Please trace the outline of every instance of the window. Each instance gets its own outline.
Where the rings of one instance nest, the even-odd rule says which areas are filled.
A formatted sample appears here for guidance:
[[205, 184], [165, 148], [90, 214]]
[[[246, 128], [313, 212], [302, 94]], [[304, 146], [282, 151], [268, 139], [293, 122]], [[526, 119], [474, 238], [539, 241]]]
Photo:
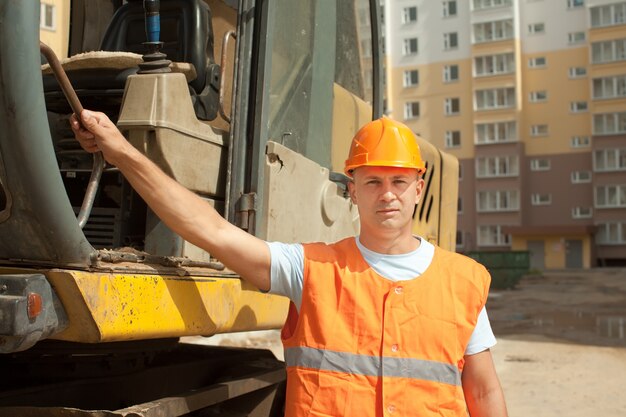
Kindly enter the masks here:
[[444, 114], [447, 115], [458, 115], [460, 112], [460, 99], [458, 98], [446, 98], [444, 102]]
[[612, 4], [594, 7], [590, 7], [591, 17], [591, 28], [598, 27], [617, 25], [626, 23], [626, 2]]
[[502, 226], [498, 225], [482, 225], [478, 226], [477, 235], [477, 242], [479, 246], [506, 246], [510, 245], [510, 235], [502, 233]]
[[475, 93], [475, 100], [476, 110], [486, 110], [506, 108], [513, 108], [515, 105], [515, 89], [511, 87], [512, 88], [505, 88], [481, 90], [477, 90]]
[[403, 44], [403, 55], [405, 56], [414, 55], [418, 53], [418, 39], [416, 38], [407, 38], [409, 39], [404, 39]]
[[588, 136], [575, 136], [571, 138], [571, 147], [574, 148], [585, 148], [590, 146], [590, 137]]
[[447, 50], [454, 49], [458, 48], [458, 36], [457, 32], [452, 32], [450, 33], [445, 33], [444, 36], [444, 49]]
[[569, 44], [573, 44], [584, 43], [586, 40], [586, 33], [584, 32], [573, 32], [568, 34], [568, 42]]
[[546, 124], [540, 124], [536, 125], [532, 125], [531, 128], [531, 136], [535, 137], [542, 136], [547, 136], [548, 134], [548, 125]]
[[403, 85], [405, 88], [408, 87], [413, 87], [418, 85], [419, 83], [419, 74], [418, 70], [406, 70], [408, 71], [404, 71], [403, 81]]
[[534, 91], [530, 93], [530, 101], [533, 102], [542, 102], [547, 101], [547, 92], [546, 90], [542, 90], [540, 91]]
[[509, 121], [507, 122], [497, 122], [493, 123], [477, 124], [475, 131], [476, 144], [486, 144], [517, 141], [517, 125], [515, 121]]
[[485, 178], [506, 177], [517, 176], [519, 173], [519, 157], [512, 155], [507, 156], [502, 156], [480, 157], [476, 158], [476, 178]]
[[579, 78], [584, 77], [587, 75], [587, 71], [585, 67], [570, 67], [569, 70], [569, 78]]
[[597, 135], [605, 135], [626, 133], [626, 112], [619, 113], [615, 113], [593, 114], [593, 133]]
[[55, 6], [51, 4], [41, 3], [40, 8], [40, 28], [47, 30], [54, 31], [56, 28], [55, 22], [56, 12]]
[[543, 23], [534, 23], [528, 25], [528, 33], [531, 34], [537, 34], [544, 33], [545, 31], [545, 24]]
[[574, 113], [585, 112], [588, 110], [588, 103], [585, 101], [578, 101], [574, 102], [570, 102], [570, 111]]
[[457, 148], [461, 146], [461, 132], [459, 131], [446, 131], [445, 139], [445, 143], [447, 148]]
[[486, 190], [477, 192], [477, 212], [491, 212], [514, 211], [519, 210], [519, 192], [516, 190]]
[[567, 7], [570, 8], [577, 8], [584, 7], [584, 0], [567, 0]]
[[513, 0], [473, 0], [472, 4], [473, 6], [473, 10], [478, 10], [498, 7], [505, 6], [511, 6]]
[[515, 70], [515, 59], [513, 53], [506, 53], [504, 54], [492, 55], [476, 57], [474, 59], [474, 76], [483, 76], [513, 73]]
[[617, 76], [598, 78], [593, 79], [592, 85], [593, 95], [593, 99], [605, 99], [626, 97], [626, 74]]
[[462, 198], [459, 197], [457, 200], [457, 213], [462, 213], [463, 211], [463, 206], [462, 202], [463, 202]]
[[574, 184], [583, 183], [587, 183], [591, 182], [592, 175], [590, 171], [573, 171], [571, 174], [571, 182]]
[[626, 183], [621, 185], [604, 185], [595, 187], [595, 208], [615, 208], [626, 207]]
[[622, 39], [604, 41], [594, 42], [591, 45], [591, 55], [592, 63], [597, 64], [626, 60], [626, 38]]
[[529, 67], [532, 68], [541, 68], [546, 66], [547, 62], [546, 58], [542, 56], [543, 57], [538, 57], [530, 58], [529, 61]]
[[443, 1], [443, 16], [445, 17], [449, 17], [456, 16], [457, 14], [457, 1], [455, 0], [449, 0], [447, 1]]
[[610, 245], [621, 245], [626, 243], [626, 222], [611, 222], [609, 223], [602, 223], [597, 225], [598, 227], [596, 234], [596, 240], [599, 244]]
[[456, 246], [457, 248], [461, 248], [464, 247], [464, 242], [463, 238], [464, 234], [463, 231], [459, 230], [457, 230], [456, 235]]
[[549, 194], [542, 194], [535, 193], [531, 194], [531, 204], [536, 206], [539, 205], [550, 205], [551, 203], [551, 195]]
[[605, 149], [595, 150], [593, 154], [593, 167], [595, 172], [618, 171], [626, 171], [626, 147], [621, 149]]
[[578, 219], [591, 218], [592, 216], [593, 211], [591, 207], [581, 207], [577, 206], [577, 207], [572, 208], [572, 218], [574, 219]]
[[404, 108], [404, 118], [406, 119], [410, 119], [419, 117], [420, 111], [420, 103], [418, 102], [406, 102]]
[[530, 167], [532, 171], [545, 171], [550, 170], [551, 166], [550, 160], [548, 159], [531, 159], [530, 163]]
[[412, 23], [417, 21], [417, 9], [416, 5], [411, 7], [407, 7], [403, 8], [402, 13], [402, 23], [405, 24]]
[[443, 69], [443, 81], [445, 82], [449, 82], [458, 81], [459, 79], [459, 69], [458, 65], [446, 65]]
[[514, 35], [513, 28], [513, 19], [507, 19], [507, 20], [479, 23], [473, 25], [473, 38], [475, 43], [489, 42], [508, 39], [512, 39]]

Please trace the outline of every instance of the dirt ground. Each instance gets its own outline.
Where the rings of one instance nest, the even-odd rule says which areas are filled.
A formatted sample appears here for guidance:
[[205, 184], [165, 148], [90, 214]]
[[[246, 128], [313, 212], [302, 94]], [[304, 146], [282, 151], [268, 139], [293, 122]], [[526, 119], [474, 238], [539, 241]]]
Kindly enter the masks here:
[[[491, 291], [487, 306], [488, 312], [498, 343], [493, 349], [494, 362], [504, 390], [510, 417], [596, 417], [626, 417], [626, 288], [626, 269], [607, 269], [583, 271], [560, 271], [525, 277], [514, 290]], [[209, 344], [247, 346], [271, 349], [277, 357], [283, 359], [278, 331], [258, 332], [215, 336], [202, 341]]]
[[515, 289], [501, 292], [491, 291], [487, 307], [492, 326], [499, 342], [493, 349], [494, 360], [505, 394], [510, 417], [534, 416], [539, 417], [565, 416], [570, 417], [596, 416], [609, 417], [626, 417], [626, 396], [624, 392], [626, 385], [626, 269], [596, 269], [588, 271], [560, 271], [525, 277]]

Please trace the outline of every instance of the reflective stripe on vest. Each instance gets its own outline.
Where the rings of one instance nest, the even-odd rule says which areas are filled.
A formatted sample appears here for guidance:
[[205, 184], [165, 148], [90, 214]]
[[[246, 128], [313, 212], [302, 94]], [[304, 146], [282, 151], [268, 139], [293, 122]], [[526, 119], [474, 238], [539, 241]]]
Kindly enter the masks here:
[[285, 362], [287, 367], [299, 367], [338, 372], [349, 374], [379, 377], [398, 377], [423, 380], [453, 385], [461, 385], [461, 375], [459, 369], [454, 365], [433, 361], [408, 358], [382, 357], [363, 355], [304, 347], [292, 347], [285, 349]]

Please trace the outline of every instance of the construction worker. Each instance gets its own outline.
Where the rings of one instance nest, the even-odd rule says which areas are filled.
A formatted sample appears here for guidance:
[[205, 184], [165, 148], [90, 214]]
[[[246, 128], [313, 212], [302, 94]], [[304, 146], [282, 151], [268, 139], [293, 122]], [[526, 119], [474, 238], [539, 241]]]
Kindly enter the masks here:
[[485, 268], [468, 258], [439, 248], [411, 233], [412, 213], [422, 194], [425, 165], [413, 134], [406, 126], [385, 117], [366, 124], [353, 139], [344, 172], [351, 178], [349, 193], [360, 214], [360, 234], [333, 244], [286, 244], [258, 239], [225, 220], [207, 203], [163, 173], [158, 167], [126, 141], [114, 124], [102, 113], [82, 111], [82, 126], [73, 115], [70, 123], [77, 139], [88, 152], [102, 151], [106, 160], [117, 167], [156, 214], [174, 231], [190, 242], [204, 249], [261, 290], [288, 296], [292, 302], [282, 334], [287, 370], [286, 416], [467, 416], [503, 417], [507, 415], [503, 394], [489, 350], [495, 343], [485, 310], [490, 278]]

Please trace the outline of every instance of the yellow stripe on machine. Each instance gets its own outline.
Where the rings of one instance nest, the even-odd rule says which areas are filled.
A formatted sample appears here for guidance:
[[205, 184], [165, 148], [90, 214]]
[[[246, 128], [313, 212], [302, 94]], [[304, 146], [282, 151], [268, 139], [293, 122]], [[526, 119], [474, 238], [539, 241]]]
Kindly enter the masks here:
[[262, 293], [254, 287], [233, 276], [202, 277], [108, 273], [65, 270], [50, 270], [44, 272], [62, 302], [71, 323], [67, 329], [53, 336], [54, 339], [91, 343], [198, 335], [279, 328], [283, 325], [288, 309], [288, 300], [283, 297]]

